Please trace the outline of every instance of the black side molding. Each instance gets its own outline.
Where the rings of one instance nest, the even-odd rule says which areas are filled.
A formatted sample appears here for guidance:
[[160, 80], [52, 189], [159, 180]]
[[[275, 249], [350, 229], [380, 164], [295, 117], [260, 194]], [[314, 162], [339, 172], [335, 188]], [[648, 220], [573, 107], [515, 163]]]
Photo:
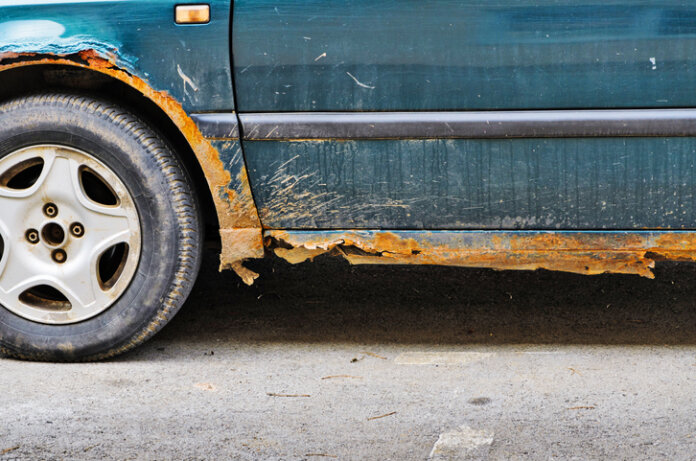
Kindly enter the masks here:
[[490, 138], [587, 137], [672, 136], [696, 136], [696, 109], [632, 109], [628, 110], [572, 110], [516, 111], [444, 112], [381, 112], [343, 113], [253, 113], [239, 114], [244, 140], [325, 139]]
[[237, 117], [235, 113], [192, 113], [191, 117], [197, 125], [203, 136], [207, 138], [238, 138], [239, 136]]

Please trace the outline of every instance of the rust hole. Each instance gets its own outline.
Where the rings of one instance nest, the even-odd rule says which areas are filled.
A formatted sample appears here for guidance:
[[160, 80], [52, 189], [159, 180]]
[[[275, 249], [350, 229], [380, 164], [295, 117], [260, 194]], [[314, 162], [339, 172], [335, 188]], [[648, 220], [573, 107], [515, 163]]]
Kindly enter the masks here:
[[267, 237], [265, 240], [265, 246], [272, 250], [273, 249], [277, 248], [281, 248], [290, 250], [294, 248], [290, 243], [288, 243], [281, 239], [276, 239], [271, 237]]
[[0, 186], [16, 190], [23, 190], [32, 187], [38, 179], [43, 169], [44, 163], [43, 159], [38, 157], [23, 161], [9, 169], [0, 176]]
[[363, 256], [381, 256], [385, 252], [374, 250], [367, 250], [354, 245], [349, 245], [343, 244], [338, 246], [344, 253], [348, 255]]
[[665, 261], [669, 258], [667, 258], [665, 256], [655, 252], [651, 251], [647, 251], [644, 256], [646, 258], [651, 259], [655, 261]]
[[86, 166], [82, 166], [80, 169], [80, 179], [83, 190], [89, 199], [99, 204], [107, 206], [115, 206], [119, 204], [119, 200], [116, 194], [104, 179], [95, 172]]
[[47, 285], [40, 285], [31, 288], [25, 291], [19, 296], [19, 300], [25, 304], [36, 308], [59, 312], [68, 311], [73, 307], [68, 300], [59, 290]]
[[106, 291], [112, 288], [118, 281], [123, 271], [128, 256], [129, 248], [126, 243], [120, 243], [109, 248], [100, 255], [98, 262], [98, 278], [101, 288]]

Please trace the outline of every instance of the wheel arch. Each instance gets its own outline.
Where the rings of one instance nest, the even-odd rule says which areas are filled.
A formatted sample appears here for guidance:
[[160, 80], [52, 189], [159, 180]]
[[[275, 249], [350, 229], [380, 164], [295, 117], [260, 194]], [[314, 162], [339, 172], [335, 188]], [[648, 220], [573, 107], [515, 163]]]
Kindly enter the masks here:
[[261, 226], [251, 192], [245, 165], [241, 165], [233, 178], [234, 170], [223, 161], [220, 154], [201, 133], [195, 123], [182, 107], [180, 103], [166, 92], [154, 90], [146, 81], [126, 70], [118, 67], [114, 61], [103, 57], [93, 50], [84, 50], [70, 55], [46, 55], [27, 53], [0, 54], [0, 100], [24, 93], [52, 88], [76, 90], [114, 100], [128, 107], [155, 127], [179, 153], [193, 177], [197, 192], [201, 198], [207, 222], [218, 228], [214, 235], [220, 241], [221, 249], [220, 259], [221, 267], [235, 269], [247, 282], [254, 281], [240, 264], [244, 259], [261, 257], [264, 253]]

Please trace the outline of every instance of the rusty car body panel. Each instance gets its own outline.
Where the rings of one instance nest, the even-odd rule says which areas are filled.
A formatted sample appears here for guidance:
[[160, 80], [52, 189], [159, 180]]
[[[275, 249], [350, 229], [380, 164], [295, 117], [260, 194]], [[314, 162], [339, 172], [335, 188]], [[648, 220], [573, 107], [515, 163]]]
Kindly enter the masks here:
[[323, 254], [331, 254], [343, 257], [353, 264], [415, 264], [489, 268], [501, 270], [524, 270], [547, 269], [590, 275], [610, 272], [637, 275], [653, 279], [654, 261], [667, 260], [690, 261], [696, 260], [696, 233], [692, 232], [582, 232], [560, 232], [528, 231], [516, 232], [494, 231], [485, 232], [473, 231], [295, 231], [270, 230], [265, 233], [266, 243], [280, 257], [295, 265]]
[[[435, 1], [425, 19], [408, 12], [419, 10], [412, 2], [392, 2], [376, 17], [367, 1], [281, 3], [264, 0], [211, 1], [211, 22], [188, 27], [173, 22], [174, 1], [0, 1], [0, 75], [23, 67], [60, 66], [98, 73], [129, 86], [156, 105], [179, 130], [204, 174], [219, 226], [221, 269], [233, 269], [249, 284], [257, 277], [241, 264], [245, 259], [262, 257], [268, 250], [295, 264], [323, 254], [339, 255], [356, 264], [429, 264], [502, 269], [551, 269], [585, 274], [622, 273], [651, 277], [655, 260], [696, 260], [696, 154], [696, 134], [689, 129], [668, 136], [642, 135], [537, 136], [444, 136], [364, 136], [274, 137], [272, 126], [260, 136], [238, 113], [311, 113], [321, 117], [327, 111], [374, 111], [451, 111], [574, 108], [688, 108], [695, 104], [679, 97], [692, 93], [694, 68], [686, 56], [696, 25], [696, 8], [673, 2], [639, 2], [627, 0], [603, 9], [599, 1], [573, 10], [574, 25], [559, 36], [542, 36], [569, 23], [563, 11], [574, 2], [539, 2], [537, 9], [503, 0], [482, 7], [476, 2]], [[571, 71], [594, 50], [602, 61], [586, 75], [603, 85], [596, 91], [586, 91]], [[409, 47], [398, 47], [406, 32], [378, 19], [395, 12], [399, 28], [429, 20], [424, 45], [409, 35]], [[476, 68], [460, 50], [432, 51], [453, 37], [465, 42], [466, 48], [485, 58]], [[226, 114], [226, 130], [205, 134], [197, 114]], [[587, 31], [593, 15], [602, 14], [619, 25], [629, 15], [633, 22], [608, 38], [604, 22]], [[661, 62], [676, 80], [661, 72], [646, 49], [660, 42]], [[503, 18], [509, 30], [499, 36], [485, 29]], [[437, 29], [452, 18], [451, 8], [466, 27]], [[608, 42], [622, 50], [637, 46], [635, 54], [619, 60]], [[363, 36], [366, 26], [379, 31], [376, 37]], [[336, 33], [341, 11], [351, 11]], [[533, 77], [544, 74], [546, 80], [534, 83]], [[564, 58], [552, 62], [544, 53]], [[650, 87], [645, 100], [640, 88]], [[524, 61], [533, 63], [516, 73]], [[672, 81], [678, 88], [666, 94]], [[387, 46], [398, 52], [384, 55]], [[466, 84], [478, 88], [467, 93]]]
[[[115, 2], [102, 2], [112, 15], [94, 9], [93, 2], [38, 2], [40, 12], [29, 10], [27, 5], [0, 5], [4, 14], [0, 23], [0, 44], [0, 72], [25, 66], [59, 65], [82, 68], [101, 73], [129, 85], [156, 104], [178, 128], [188, 142], [205, 174], [220, 226], [221, 249], [221, 268], [240, 268], [244, 259], [264, 256], [261, 227], [254, 203], [238, 138], [215, 141], [204, 138], [189, 113], [204, 109], [234, 109], [231, 86], [227, 28], [228, 2], [216, 4], [217, 20], [209, 27], [220, 29], [213, 39], [202, 40], [194, 35], [190, 42], [183, 42], [181, 30], [171, 25], [170, 12], [176, 2]], [[134, 33], [139, 29], [151, 29], [153, 18], [160, 18], [164, 26], [176, 32], [179, 38], [168, 47], [143, 45], [143, 38]], [[203, 63], [214, 59], [219, 69], [213, 73]], [[128, 28], [117, 27], [127, 17]], [[36, 33], [46, 32], [44, 37], [31, 36]], [[193, 46], [201, 48], [195, 53], [190, 53]], [[142, 13], [133, 16], [136, 6]], [[162, 59], [172, 60], [161, 66]], [[205, 84], [195, 84], [204, 80]]]

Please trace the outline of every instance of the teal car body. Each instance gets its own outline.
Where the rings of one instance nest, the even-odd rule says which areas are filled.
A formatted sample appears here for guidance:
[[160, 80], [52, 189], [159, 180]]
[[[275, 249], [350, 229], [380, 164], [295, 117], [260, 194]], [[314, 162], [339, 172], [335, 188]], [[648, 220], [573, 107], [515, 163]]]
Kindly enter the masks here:
[[[92, 49], [104, 56], [113, 57], [116, 65], [143, 78], [159, 90], [167, 91], [189, 111], [234, 111], [231, 79], [229, 23], [231, 11], [229, 2], [212, 2], [213, 14], [209, 23], [201, 26], [177, 26], [173, 20], [173, 9], [177, 2], [163, 0], [145, 1], [6, 1], [0, 3], [0, 52], [24, 52], [49, 55], [70, 55], [86, 49]], [[201, 90], [189, 85], [194, 81], [205, 82], [205, 88]]]
[[195, 168], [222, 244], [221, 263], [251, 281], [254, 277], [240, 263], [270, 250], [294, 263], [325, 253], [339, 254], [356, 263], [446, 264], [507, 269], [547, 268], [581, 273], [624, 272], [649, 276], [655, 259], [696, 259], [696, 6], [684, 1], [454, 0], [371, 2], [365, 0], [297, 1], [246, 0], [210, 1], [210, 21], [203, 24], [176, 24], [174, 1], [26, 1], [0, 1], [0, 98], [49, 86], [72, 87], [111, 98], [123, 98], [163, 131]]

